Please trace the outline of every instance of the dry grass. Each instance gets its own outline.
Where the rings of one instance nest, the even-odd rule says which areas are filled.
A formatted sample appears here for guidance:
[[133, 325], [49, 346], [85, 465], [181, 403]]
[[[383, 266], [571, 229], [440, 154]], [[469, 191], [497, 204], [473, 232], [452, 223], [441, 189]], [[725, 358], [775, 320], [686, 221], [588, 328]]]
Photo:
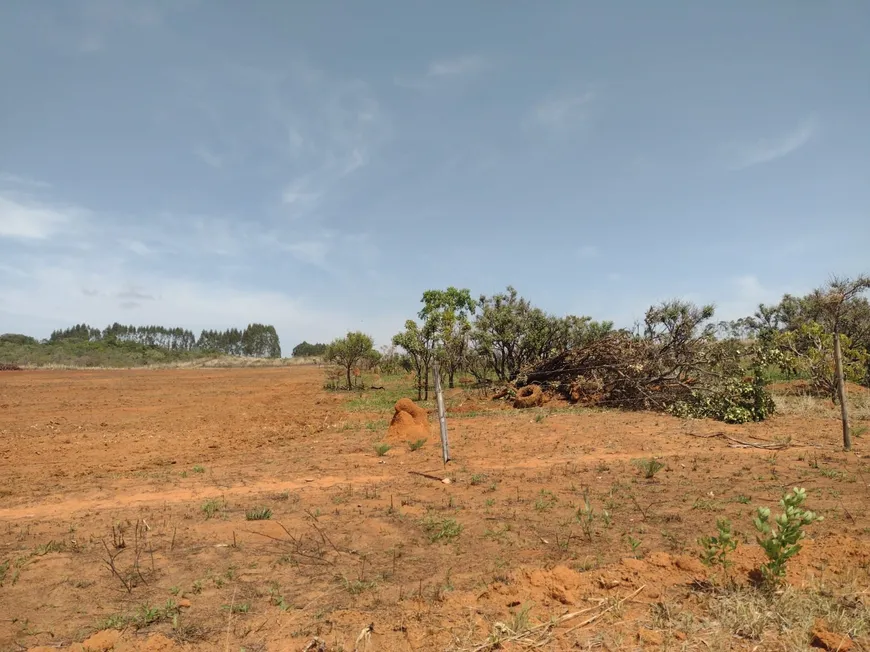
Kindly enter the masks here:
[[[790, 415], [805, 417], [840, 419], [839, 409], [828, 399], [816, 397], [808, 394], [789, 395], [785, 394], [774, 394], [773, 397], [776, 404], [777, 414]], [[851, 391], [849, 395], [849, 405], [851, 418], [857, 421], [870, 420], [870, 391]]]
[[700, 594], [701, 606], [709, 620], [704, 625], [706, 629], [723, 629], [731, 635], [756, 641], [771, 636], [791, 649], [805, 649], [811, 640], [813, 627], [817, 620], [821, 620], [829, 630], [837, 634], [855, 637], [862, 636], [870, 632], [870, 608], [865, 604], [861, 593], [838, 593], [819, 587], [803, 591], [787, 585], [783, 590], [773, 593], [751, 588], [739, 588], [733, 587]]

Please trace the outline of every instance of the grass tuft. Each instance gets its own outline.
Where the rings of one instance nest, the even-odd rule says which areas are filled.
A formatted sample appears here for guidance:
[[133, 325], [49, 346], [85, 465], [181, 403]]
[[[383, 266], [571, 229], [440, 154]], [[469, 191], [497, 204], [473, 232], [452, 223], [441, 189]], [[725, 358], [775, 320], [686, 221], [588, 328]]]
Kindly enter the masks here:
[[246, 511], [246, 520], [251, 521], [256, 521], [267, 520], [271, 519], [272, 515], [272, 510], [267, 507], [260, 507], [262, 508], [257, 508]]
[[203, 503], [200, 509], [205, 516], [207, 520], [216, 516], [224, 507], [223, 501], [219, 499], [209, 499]]
[[422, 448], [426, 444], [427, 440], [426, 438], [422, 438], [412, 442], [409, 440], [408, 445], [411, 452], [416, 451]]
[[431, 514], [425, 517], [422, 522], [422, 527], [428, 538], [431, 543], [440, 542], [438, 541], [447, 542], [452, 541], [459, 537], [463, 528], [455, 519], [439, 517]]
[[389, 444], [383, 443], [375, 444], [373, 447], [378, 457], [385, 456], [388, 451], [392, 448]]
[[643, 474], [644, 478], [651, 479], [666, 466], [665, 464], [654, 458], [643, 458], [641, 459], [636, 459], [632, 462]]

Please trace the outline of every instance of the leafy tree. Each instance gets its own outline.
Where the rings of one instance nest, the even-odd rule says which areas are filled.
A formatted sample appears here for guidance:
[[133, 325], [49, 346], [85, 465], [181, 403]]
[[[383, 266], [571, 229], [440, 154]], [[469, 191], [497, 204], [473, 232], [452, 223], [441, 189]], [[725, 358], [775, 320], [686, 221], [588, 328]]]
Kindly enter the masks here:
[[416, 373], [417, 383], [417, 400], [428, 399], [428, 385], [429, 371], [435, 352], [435, 347], [437, 334], [431, 323], [424, 323], [422, 327], [413, 320], [407, 320], [405, 324], [405, 331], [396, 335], [392, 339], [392, 344], [405, 350]]
[[396, 345], [391, 343], [389, 346], [382, 346], [380, 350], [380, 358], [377, 364], [380, 373], [387, 375], [391, 375], [399, 373], [403, 371], [407, 372], [411, 370], [413, 366], [408, 356], [400, 353], [397, 349]]
[[547, 359], [569, 348], [582, 345], [611, 331], [612, 323], [608, 322], [596, 323], [585, 317], [570, 316], [561, 318], [547, 314], [520, 296], [510, 285], [505, 292], [489, 297], [481, 296], [477, 307], [479, 312], [472, 329], [472, 339], [478, 354], [487, 356], [498, 379], [502, 381], [514, 380], [523, 369]]
[[458, 289], [452, 286], [444, 290], [429, 290], [424, 292], [422, 300], [424, 306], [417, 316], [425, 323], [424, 330], [434, 332], [437, 344], [436, 354], [447, 374], [449, 387], [454, 388], [454, 375], [463, 365], [469, 346], [471, 327], [469, 319], [475, 310], [475, 303], [468, 289]]
[[339, 365], [345, 369], [346, 373], [347, 389], [353, 389], [351, 374], [352, 369], [365, 359], [372, 359], [377, 353], [373, 347], [373, 338], [361, 332], [350, 332], [343, 338], [337, 338], [328, 346], [325, 355], [326, 360]]
[[[834, 336], [816, 321], [802, 324], [799, 329], [777, 332], [771, 341], [781, 352], [783, 356], [781, 366], [787, 372], [793, 375], [808, 378], [812, 388], [816, 393], [829, 397], [835, 404], [838, 399], [838, 385], [836, 365], [834, 357]], [[841, 339], [842, 369], [845, 379], [855, 382], [863, 381], [868, 355], [864, 350], [853, 346], [851, 339], [842, 334]]]
[[[826, 289], [817, 289], [802, 298], [788, 294], [784, 295], [780, 303], [775, 305], [760, 305], [754, 315], [745, 319], [749, 327], [762, 336], [778, 332], [798, 330], [805, 324], [812, 322], [827, 324], [829, 320], [826, 308]], [[839, 329], [841, 334], [849, 337], [854, 346], [870, 351], [870, 301], [859, 293], [848, 296], [839, 307]]]
[[777, 306], [760, 305], [750, 322], [761, 338], [775, 341], [786, 357], [788, 369], [809, 375], [815, 387], [827, 392], [841, 407], [844, 448], [850, 451], [851, 443], [848, 409], [845, 388], [845, 378], [870, 385], [870, 301], [861, 295], [870, 287], [870, 276], [863, 275], [854, 279], [834, 277], [825, 287], [817, 289], [803, 298], [786, 294]]

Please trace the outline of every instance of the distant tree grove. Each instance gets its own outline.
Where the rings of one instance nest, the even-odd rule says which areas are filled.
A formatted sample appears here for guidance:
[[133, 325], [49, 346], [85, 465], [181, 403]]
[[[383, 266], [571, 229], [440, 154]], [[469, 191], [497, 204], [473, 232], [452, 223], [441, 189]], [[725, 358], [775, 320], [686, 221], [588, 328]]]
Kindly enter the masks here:
[[311, 344], [304, 340], [303, 342], [294, 347], [292, 351], [292, 357], [307, 357], [322, 356], [326, 353], [328, 344], [322, 343]]
[[122, 343], [127, 342], [174, 351], [193, 351], [214, 352], [234, 356], [273, 358], [281, 358], [281, 349], [279, 337], [273, 325], [250, 324], [243, 330], [233, 328], [222, 331], [214, 330], [203, 330], [198, 339], [191, 330], [180, 328], [169, 328], [154, 325], [144, 326], [134, 326], [115, 323], [101, 330], [82, 323], [66, 329], [54, 330], [48, 339], [49, 343], [76, 341], [112, 343], [117, 342]]

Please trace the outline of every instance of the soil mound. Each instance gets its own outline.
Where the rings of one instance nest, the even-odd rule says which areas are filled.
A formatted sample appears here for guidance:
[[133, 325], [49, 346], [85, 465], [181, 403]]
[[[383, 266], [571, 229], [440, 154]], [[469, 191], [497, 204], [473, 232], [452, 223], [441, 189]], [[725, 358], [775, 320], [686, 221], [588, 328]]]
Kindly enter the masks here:
[[411, 441], [427, 437], [429, 433], [429, 423], [427, 411], [407, 398], [402, 398], [394, 406], [395, 411], [388, 430], [388, 436], [392, 439], [402, 441]]
[[520, 409], [541, 406], [543, 403], [543, 393], [539, 385], [532, 384], [524, 386], [517, 391], [516, 397], [513, 406]]

